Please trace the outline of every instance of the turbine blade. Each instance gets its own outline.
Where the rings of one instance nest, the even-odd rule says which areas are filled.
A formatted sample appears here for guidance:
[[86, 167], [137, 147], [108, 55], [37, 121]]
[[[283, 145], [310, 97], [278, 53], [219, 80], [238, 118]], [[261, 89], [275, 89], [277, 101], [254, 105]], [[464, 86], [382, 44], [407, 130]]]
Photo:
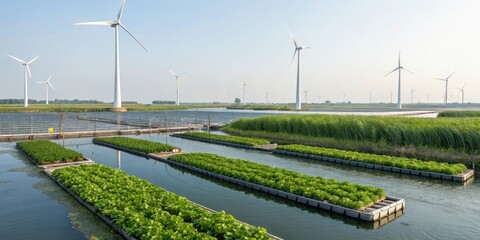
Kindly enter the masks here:
[[22, 63], [27, 64], [26, 62], [20, 59], [10, 55], [6, 55]]
[[148, 50], [136, 39], [132, 33], [130, 33], [130, 32], [125, 26], [120, 23], [118, 23], [120, 27], [121, 26], [136, 42], [144, 49], [144, 50], [148, 52]]
[[27, 70], [29, 76], [31, 79], [31, 72], [28, 64], [25, 65], [25, 66]]
[[434, 78], [435, 80], [446, 81], [446, 79], [436, 78]]
[[298, 50], [296, 49], [295, 49], [292, 59], [290, 65], [292, 64], [295, 58], [296, 54]]
[[48, 82], [46, 82], [37, 82], [35, 83], [44, 84]]
[[49, 83], [51, 79], [52, 76], [49, 76], [49, 77], [45, 83]]
[[414, 73], [402, 67], [402, 69], [412, 74], [414, 74]]
[[88, 25], [105, 26], [110, 26], [116, 23], [114, 22], [116, 21], [99, 21], [95, 22], [90, 22], [76, 23], [73, 25]]
[[49, 82], [46, 83], [49, 85], [54, 91], [55, 89], [51, 83]]
[[31, 64], [32, 63], [40, 57], [38, 55], [37, 57], [28, 62], [27, 64]]
[[169, 70], [173, 75], [177, 77], [178, 76], [173, 70], [169, 69]]
[[183, 73], [178, 76], [179, 77], [180, 77], [186, 74], [186, 72]]
[[449, 75], [446, 79], [447, 80], [456, 72], [453, 72], [453, 73]]
[[398, 67], [396, 68], [384, 76], [385, 77], [389, 75], [397, 70], [401, 69]]
[[298, 46], [294, 37], [288, 25], [287, 26], [288, 30], [293, 41], [296, 49], [297, 47], [298, 49]]
[[122, 0], [120, 9], [119, 10], [117, 17], [117, 21], [120, 21], [122, 17], [125, 4], [125, 0]]

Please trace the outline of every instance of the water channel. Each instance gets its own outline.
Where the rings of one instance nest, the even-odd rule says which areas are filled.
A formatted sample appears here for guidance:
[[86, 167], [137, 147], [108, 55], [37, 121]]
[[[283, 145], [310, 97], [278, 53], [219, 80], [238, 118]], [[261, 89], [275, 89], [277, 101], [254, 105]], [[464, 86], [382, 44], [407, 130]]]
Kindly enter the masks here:
[[[251, 224], [267, 228], [269, 232], [286, 239], [475, 239], [480, 232], [478, 228], [480, 205], [480, 183], [477, 179], [467, 184], [459, 184], [416, 177], [405, 176], [326, 163], [321, 163], [274, 155], [268, 153], [234, 148], [183, 139], [168, 137], [168, 143], [179, 147], [188, 152], [207, 152], [229, 157], [244, 159], [277, 167], [285, 168], [307, 174], [385, 188], [388, 195], [404, 198], [407, 202], [406, 211], [404, 215], [382, 226], [362, 222], [338, 215], [316, 210], [216, 180], [159, 162], [120, 152], [120, 169], [149, 181], [198, 203], [216, 210], [223, 210], [234, 215], [238, 219]], [[97, 219], [84, 210], [15, 151], [13, 143], [0, 143], [0, 203], [3, 207], [0, 211], [0, 239], [28, 239], [41, 236], [42, 239], [81, 239], [85, 237], [98, 236], [102, 239], [113, 239], [117, 237]], [[81, 152], [98, 163], [119, 168], [118, 154], [115, 150], [91, 144], [91, 137], [82, 139], [67, 139], [65, 143], [67, 147]], [[166, 143], [167, 139], [163, 134], [132, 136], [132, 137]]]

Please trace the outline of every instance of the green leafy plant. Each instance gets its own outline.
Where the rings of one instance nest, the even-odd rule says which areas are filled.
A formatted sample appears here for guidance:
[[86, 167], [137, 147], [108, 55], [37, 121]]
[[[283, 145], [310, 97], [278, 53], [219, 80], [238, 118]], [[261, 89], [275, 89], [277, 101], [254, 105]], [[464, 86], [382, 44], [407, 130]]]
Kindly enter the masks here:
[[157, 142], [153, 142], [151, 141], [131, 138], [125, 137], [106, 137], [104, 138], [94, 138], [93, 141], [96, 142], [101, 142], [117, 146], [124, 147], [142, 152], [147, 153], [171, 152], [178, 148], [168, 145]]
[[53, 176], [82, 199], [92, 205], [97, 211], [111, 219], [117, 225], [133, 237], [140, 239], [270, 239], [264, 228], [249, 226], [236, 221], [234, 217], [224, 212], [212, 213], [190, 202], [185, 198], [165, 190], [153, 184], [134, 176], [129, 175], [122, 171], [98, 164], [58, 169], [53, 172]]
[[270, 144], [269, 140], [260, 139], [245, 137], [232, 136], [222, 135], [211, 134], [202, 132], [185, 132], [187, 133], [179, 134], [188, 137], [203, 139], [210, 140], [225, 142], [249, 146], [256, 146]]
[[325, 179], [319, 176], [311, 176], [284, 169], [267, 166], [243, 160], [233, 159], [227, 158], [212, 154], [200, 153], [191, 153], [172, 156], [168, 159], [219, 174], [246, 181], [306, 197], [354, 209], [361, 209], [369, 206], [385, 198], [386, 194], [383, 189], [379, 188], [337, 181], [333, 179]]
[[18, 149], [19, 149], [36, 162], [41, 165], [45, 165], [50, 164], [71, 161], [79, 161], [84, 160], [82, 154], [73, 150], [68, 149], [61, 146], [55, 143], [45, 140], [35, 140], [31, 141], [19, 142], [16, 145]]
[[328, 148], [314, 147], [294, 144], [292, 145], [284, 145], [277, 147], [278, 150], [282, 150], [292, 152], [335, 158], [353, 161], [396, 167], [424, 171], [454, 175], [461, 173], [468, 169], [462, 164], [456, 164], [440, 163], [432, 161], [423, 161], [412, 158], [406, 158], [372, 154], [349, 151]]

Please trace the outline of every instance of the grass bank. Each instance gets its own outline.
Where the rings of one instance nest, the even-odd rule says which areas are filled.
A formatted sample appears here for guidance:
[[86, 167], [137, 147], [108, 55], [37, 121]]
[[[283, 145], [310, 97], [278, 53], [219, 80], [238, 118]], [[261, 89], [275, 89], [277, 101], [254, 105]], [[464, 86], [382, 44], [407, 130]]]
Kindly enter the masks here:
[[439, 113], [438, 116], [440, 118], [444, 117], [445, 118], [465, 118], [476, 117], [480, 117], [480, 111], [464, 110], [451, 110], [447, 111], [444, 111]]

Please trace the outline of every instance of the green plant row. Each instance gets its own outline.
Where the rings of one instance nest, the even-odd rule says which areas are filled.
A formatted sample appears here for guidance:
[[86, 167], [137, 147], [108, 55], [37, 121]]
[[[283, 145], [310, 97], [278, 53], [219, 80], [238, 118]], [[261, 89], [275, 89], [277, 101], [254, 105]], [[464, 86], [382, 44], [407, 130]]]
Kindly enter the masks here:
[[480, 118], [464, 118], [460, 119], [450, 118], [416, 118], [394, 117], [359, 116], [345, 116], [323, 115], [314, 114], [316, 115], [292, 115], [270, 116], [261, 117], [253, 119], [240, 119], [230, 124], [229, 128], [251, 131], [263, 131], [277, 133], [297, 134], [302, 136], [323, 137], [363, 142], [364, 141], [400, 146], [423, 146], [444, 149], [453, 149], [460, 152], [478, 153], [480, 149]]
[[314, 147], [294, 144], [292, 145], [284, 145], [277, 147], [277, 149], [286, 151], [334, 158], [380, 165], [424, 171], [454, 175], [462, 173], [467, 169], [465, 165], [461, 164], [456, 164], [440, 163], [432, 161], [423, 161], [412, 158], [406, 158], [372, 154], [362, 153], [328, 148]]
[[442, 118], [440, 117], [453, 118], [457, 118], [476, 117], [480, 117], [480, 111], [466, 110], [450, 110], [446, 111], [443, 111], [439, 113], [437, 117]]
[[19, 142], [16, 145], [19, 149], [39, 164], [42, 165], [71, 161], [79, 161], [83, 160], [83, 155], [80, 153], [63, 147], [55, 143], [45, 140], [35, 140], [31, 141]]
[[270, 239], [265, 229], [245, 225], [235, 220], [233, 216], [222, 212], [212, 213], [190, 202], [185, 198], [169, 192], [153, 184], [134, 176], [129, 175], [122, 171], [98, 164], [59, 169], [54, 171], [53, 176], [79, 196], [83, 200], [89, 203], [100, 213], [110, 218], [113, 222], [132, 236], [139, 239]]
[[321, 177], [311, 176], [284, 169], [267, 166], [243, 160], [233, 159], [227, 158], [212, 154], [200, 153], [191, 153], [172, 156], [168, 159], [178, 162], [237, 179], [246, 181], [306, 197], [354, 209], [361, 209], [371, 205], [386, 197], [386, 194], [383, 189], [379, 188], [337, 181], [333, 179], [325, 179]]
[[202, 132], [187, 132], [180, 135], [190, 137], [203, 139], [210, 140], [219, 141], [237, 144], [249, 146], [256, 146], [270, 144], [269, 140], [260, 139], [245, 137], [222, 135], [211, 134]]
[[157, 142], [155, 142], [144, 140], [125, 137], [106, 137], [104, 138], [94, 138], [94, 141], [102, 142], [117, 146], [124, 147], [142, 152], [148, 153], [170, 152], [177, 148], [175, 147]]

